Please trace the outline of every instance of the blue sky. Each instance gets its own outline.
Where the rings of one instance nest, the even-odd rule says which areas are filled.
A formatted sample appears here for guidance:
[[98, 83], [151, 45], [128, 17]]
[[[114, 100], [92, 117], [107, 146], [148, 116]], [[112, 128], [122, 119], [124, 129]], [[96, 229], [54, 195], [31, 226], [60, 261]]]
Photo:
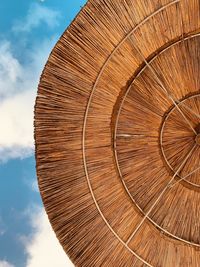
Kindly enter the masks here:
[[10, 0], [0, 2], [0, 120], [1, 124], [0, 143], [0, 177], [1, 181], [0, 194], [0, 267], [67, 267], [73, 266], [63, 251], [51, 229], [42, 205], [40, 195], [38, 191], [35, 168], [33, 130], [33, 110], [39, 76], [47, 59], [49, 54], [59, 37], [74, 18], [82, 6], [85, 4], [86, 0], [39, 0], [41, 1], [21, 0], [16, 1]]

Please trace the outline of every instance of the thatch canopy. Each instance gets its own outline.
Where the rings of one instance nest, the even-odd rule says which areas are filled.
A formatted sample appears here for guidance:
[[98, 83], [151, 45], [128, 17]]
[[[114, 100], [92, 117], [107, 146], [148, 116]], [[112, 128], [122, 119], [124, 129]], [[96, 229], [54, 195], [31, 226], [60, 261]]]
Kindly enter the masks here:
[[85, 267], [146, 267], [200, 267], [200, 261], [200, 38], [200, 0], [92, 0], [87, 3], [73, 22], [58, 41], [49, 58], [41, 77], [35, 109], [35, 133], [37, 172], [39, 185], [45, 208], [52, 226], [61, 244], [76, 266]]

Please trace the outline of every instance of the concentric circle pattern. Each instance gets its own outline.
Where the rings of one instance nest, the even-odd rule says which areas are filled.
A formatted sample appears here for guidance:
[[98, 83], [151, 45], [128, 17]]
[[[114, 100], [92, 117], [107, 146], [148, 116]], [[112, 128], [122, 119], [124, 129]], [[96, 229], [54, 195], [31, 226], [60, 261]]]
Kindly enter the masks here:
[[61, 244], [76, 266], [93, 267], [200, 267], [200, 20], [199, 16], [200, 4], [199, 0], [94, 0], [88, 2], [57, 43], [50, 56], [41, 77], [35, 108], [35, 138], [38, 181], [44, 205], [53, 228]]
[[[162, 152], [167, 164], [172, 170], [175, 173], [178, 168], [183, 160], [189, 152], [195, 145], [195, 149], [186, 163], [180, 171], [176, 177], [179, 178], [186, 182], [198, 187], [200, 186], [198, 167], [200, 154], [199, 139], [200, 133], [199, 122], [199, 118], [195, 115], [200, 113], [199, 106], [200, 108], [200, 95], [194, 95], [196, 96], [189, 97], [180, 102], [177, 106], [170, 111], [164, 122], [162, 127], [161, 142], [161, 146]], [[186, 114], [186, 119], [183, 120], [183, 114]], [[181, 114], [180, 110], [183, 112]]]

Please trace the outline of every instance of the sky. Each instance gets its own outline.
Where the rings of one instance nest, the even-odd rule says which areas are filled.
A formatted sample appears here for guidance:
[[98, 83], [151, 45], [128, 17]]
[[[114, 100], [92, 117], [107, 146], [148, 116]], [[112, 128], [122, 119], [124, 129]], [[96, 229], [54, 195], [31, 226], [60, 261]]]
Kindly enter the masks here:
[[74, 267], [61, 247], [52, 230], [43, 207], [37, 184], [35, 165], [33, 131], [33, 111], [39, 77], [50, 52], [63, 32], [69, 25], [86, 1], [86, 0], [8, 0], [0, 2], [0, 121], [1, 125], [0, 134], [0, 180], [1, 184], [0, 189], [0, 267]]

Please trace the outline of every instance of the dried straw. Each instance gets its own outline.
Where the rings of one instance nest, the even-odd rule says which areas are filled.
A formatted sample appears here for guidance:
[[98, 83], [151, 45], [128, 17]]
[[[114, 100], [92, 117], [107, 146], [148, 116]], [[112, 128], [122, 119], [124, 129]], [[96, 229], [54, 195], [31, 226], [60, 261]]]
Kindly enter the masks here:
[[35, 108], [35, 137], [37, 172], [41, 195], [51, 224], [62, 246], [76, 266], [91, 267], [103, 266], [108, 267], [200, 267], [200, 179], [200, 94], [200, 0], [90, 0], [58, 41], [51, 54], [41, 76]]

